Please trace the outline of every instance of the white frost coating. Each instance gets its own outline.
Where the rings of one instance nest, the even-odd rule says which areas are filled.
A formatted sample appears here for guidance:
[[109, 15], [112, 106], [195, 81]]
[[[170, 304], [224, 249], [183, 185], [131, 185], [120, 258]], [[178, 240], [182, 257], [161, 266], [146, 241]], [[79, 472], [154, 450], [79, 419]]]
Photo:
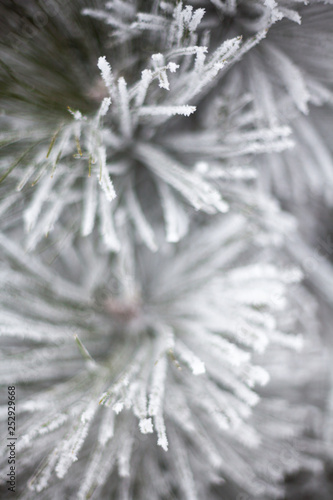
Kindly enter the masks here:
[[[79, 110], [75, 110], [75, 111], [71, 109], [68, 109], [69, 113], [73, 116], [74, 120], [79, 121], [81, 121], [83, 119], [83, 115], [82, 114]], [[80, 135], [79, 133], [78, 135]]]
[[162, 447], [163, 450], [166, 451], [168, 450], [168, 442], [164, 420], [161, 412], [160, 410], [154, 418], [154, 425], [157, 433], [158, 439], [157, 444]]
[[137, 16], [138, 21], [132, 24], [130, 28], [137, 28], [141, 30], [145, 30], [160, 31], [161, 29], [165, 29], [165, 27], [167, 23], [165, 19], [159, 16], [147, 13], [138, 13]]
[[133, 410], [135, 415], [143, 422], [146, 420], [147, 416], [147, 397], [146, 393], [147, 387], [147, 382], [145, 378], [142, 378], [138, 383], [138, 387], [137, 392], [134, 398], [133, 405]]
[[111, 104], [111, 98], [104, 98], [100, 107], [100, 109], [98, 115], [100, 117], [101, 117], [105, 116], [108, 111]]
[[[199, 73], [194, 73], [190, 76], [188, 76], [188, 83], [178, 94], [177, 103], [185, 102], [190, 100], [199, 95], [204, 88], [209, 89], [210, 84], [216, 77], [219, 73], [232, 59], [240, 51], [241, 37], [236, 37], [225, 42], [216, 50], [202, 67]], [[204, 61], [204, 53], [201, 57], [201, 61], [199, 64]]]
[[124, 388], [129, 386], [130, 382], [138, 373], [142, 367], [142, 363], [145, 357], [146, 353], [144, 344], [138, 351], [135, 356], [130, 366], [126, 369], [117, 382], [111, 385], [107, 391], [102, 394], [100, 402], [106, 406], [110, 406], [115, 399], [120, 393]]
[[301, 23], [301, 17], [299, 13], [297, 11], [289, 9], [284, 7], [280, 7], [280, 12], [284, 15], [282, 16], [300, 25]]
[[106, 8], [108, 9], [117, 11], [120, 14], [125, 17], [128, 16], [128, 17], [133, 16], [136, 14], [136, 8], [134, 4], [130, 4], [125, 0], [112, 0], [107, 2], [106, 3]]
[[166, 240], [169, 242], [177, 242], [186, 234], [188, 227], [189, 222], [181, 204], [176, 202], [175, 198], [171, 190], [167, 185], [162, 182], [158, 181], [158, 187], [161, 197], [161, 202], [163, 210], [166, 227]]
[[205, 12], [205, 9], [196, 9], [193, 14], [193, 6], [186, 6], [184, 9], [181, 1], [176, 7], [173, 14], [174, 20], [171, 24], [169, 34], [169, 43], [177, 46], [181, 46], [182, 37], [186, 34], [190, 33], [193, 34], [201, 20]]
[[158, 53], [151, 55], [151, 58], [153, 62], [154, 66], [156, 69], [160, 66], [165, 66], [165, 59], [163, 55], [164, 54]]
[[124, 136], [128, 138], [132, 136], [132, 124], [130, 111], [129, 98], [127, 89], [127, 85], [125, 80], [122, 76], [118, 81], [119, 104], [120, 122], [120, 127], [122, 132]]
[[278, 7], [278, 5], [276, 1], [274, 0], [264, 0], [264, 5], [265, 5], [272, 10]]
[[44, 410], [48, 405], [48, 404], [45, 400], [41, 400], [41, 399], [36, 401], [32, 400], [26, 400], [22, 406], [22, 409], [23, 411], [32, 412]]
[[203, 46], [192, 46], [188, 47], [182, 47], [174, 49], [172, 49], [168, 54], [167, 52], [168, 57], [186, 56], [197, 55], [202, 52], [207, 53], [208, 49], [207, 47]]
[[101, 460], [102, 460], [103, 448], [99, 445], [90, 458], [89, 466], [86, 468], [83, 481], [81, 483], [79, 491], [77, 493], [76, 500], [87, 500], [91, 489], [96, 485], [96, 481], [97, 473], [99, 473], [102, 467]]
[[145, 434], [154, 432], [153, 431], [153, 426], [151, 418], [147, 418], [139, 421], [139, 426], [141, 433]]
[[179, 65], [173, 62], [170, 62], [167, 66], [167, 67], [170, 71], [171, 73], [175, 73], [176, 71], [179, 67]]
[[174, 163], [173, 159], [160, 150], [147, 144], [139, 144], [137, 147], [138, 153], [149, 167], [163, 180], [175, 188], [197, 209], [201, 209], [209, 213], [214, 213], [217, 211], [224, 212], [228, 211], [228, 205], [221, 198], [220, 194], [206, 182], [197, 173], [188, 171]]
[[218, 47], [209, 59], [206, 65], [207, 70], [211, 70], [218, 65], [222, 65], [217, 69], [221, 69], [226, 61], [228, 59], [234, 56], [239, 48], [241, 43], [242, 37], [235, 37], [227, 40], [222, 44]]
[[197, 47], [197, 48], [194, 71], [198, 74], [199, 74], [202, 72], [206, 58], [206, 54], [208, 50], [207, 47]]
[[149, 399], [148, 410], [148, 414], [151, 416], [156, 416], [159, 412], [161, 408], [163, 400], [164, 395], [165, 381], [167, 370], [167, 361], [165, 356], [163, 356], [157, 360], [152, 373], [152, 379]]
[[112, 410], [117, 414], [121, 413], [124, 407], [124, 402], [120, 400], [119, 400], [112, 406]]
[[184, 105], [182, 106], [142, 106], [138, 111], [139, 116], [157, 116], [162, 115], [171, 116], [178, 115], [189, 116], [196, 111], [196, 106]]
[[56, 447], [53, 452], [49, 456], [46, 463], [38, 473], [32, 479], [28, 484], [28, 488], [39, 493], [44, 490], [47, 486], [52, 474], [59, 455], [59, 451]]
[[135, 104], [138, 108], [141, 107], [146, 97], [147, 91], [150, 84], [153, 78], [153, 76], [152, 71], [146, 69], [142, 71], [141, 75], [141, 79], [138, 85], [136, 92], [135, 100]]
[[111, 67], [109, 63], [107, 61], [105, 56], [101, 57], [99, 57], [97, 65], [101, 72], [101, 74], [106, 86], [110, 90], [114, 82]]
[[252, 388], [256, 386], [257, 384], [263, 386], [267, 385], [270, 379], [270, 377], [269, 373], [265, 369], [260, 366], [250, 366], [247, 371], [246, 376], [246, 381], [248, 385]]
[[78, 458], [77, 456], [80, 450], [83, 445], [93, 418], [98, 408], [97, 402], [93, 400], [81, 415], [80, 420], [77, 424], [77, 427], [72, 436], [68, 439], [62, 442], [62, 450], [61, 448], [59, 459], [55, 469], [58, 478], [63, 478], [67, 473], [69, 468]]
[[197, 28], [201, 21], [205, 13], [205, 9], [201, 8], [198, 9], [197, 8], [192, 16], [192, 18], [188, 25], [189, 30], [192, 32], [194, 32]]
[[213, 346], [214, 349], [218, 348], [223, 356], [227, 362], [234, 366], [240, 366], [250, 361], [250, 353], [243, 350], [239, 348], [231, 342], [218, 335], [209, 333], [210, 332], [204, 332], [204, 336], [198, 336], [198, 340], [204, 338], [206, 342]]
[[68, 176], [61, 179], [60, 186], [60, 191], [63, 196], [49, 199], [51, 200], [44, 200], [49, 202], [35, 226], [27, 236], [26, 247], [28, 251], [34, 250], [41, 239], [49, 234], [49, 232], [53, 230], [54, 225], [60, 214], [64, 206], [67, 194], [70, 190], [71, 186], [75, 180], [75, 175], [69, 174]]
[[192, 371], [194, 375], [199, 375], [205, 373], [206, 369], [204, 363], [184, 344], [178, 340], [176, 343], [176, 352], [185, 363], [189, 366]]
[[106, 158], [106, 150], [103, 146], [99, 147], [97, 152], [98, 156], [98, 161], [96, 171], [98, 177], [99, 183], [103, 190], [105, 194], [108, 201], [112, 201], [116, 196], [114, 188], [108, 172], [106, 163], [107, 159]]
[[165, 63], [165, 59], [162, 54], [158, 53], [159, 54], [153, 54], [152, 57], [153, 65], [155, 70], [155, 74], [153, 76], [157, 75], [159, 82], [159, 87], [166, 90], [170, 90], [170, 86], [169, 81], [167, 75], [167, 70], [171, 70], [169, 71], [174, 74], [179, 67], [179, 65], [173, 62], [169, 62], [166, 66]]
[[282, 19], [283, 19], [283, 15], [281, 11], [278, 9], [278, 5], [275, 0], [265, 0], [264, 5], [266, 5], [271, 11], [271, 23], [274, 23]]
[[235, 338], [245, 346], [248, 346], [255, 351], [259, 353], [263, 353], [267, 347], [269, 340], [266, 331], [262, 328], [257, 327], [248, 322], [241, 319], [235, 320], [230, 319], [230, 320], [226, 328]]
[[99, 208], [101, 223], [101, 233], [104, 243], [109, 250], [117, 252], [120, 250], [120, 242], [117, 235], [114, 225], [113, 216], [113, 212], [112, 207], [108, 201], [104, 196], [101, 196], [99, 200]]
[[97, 180], [95, 176], [91, 176], [86, 178], [85, 183], [85, 193], [83, 205], [83, 213], [81, 227], [81, 232], [82, 236], [88, 236], [92, 231], [94, 226], [96, 214], [97, 204]]
[[20, 452], [28, 447], [32, 445], [34, 439], [39, 436], [44, 435], [57, 429], [63, 425], [68, 419], [68, 415], [62, 413], [54, 417], [54, 419], [49, 422], [33, 429], [28, 433], [23, 435], [20, 439], [17, 444], [17, 451]]

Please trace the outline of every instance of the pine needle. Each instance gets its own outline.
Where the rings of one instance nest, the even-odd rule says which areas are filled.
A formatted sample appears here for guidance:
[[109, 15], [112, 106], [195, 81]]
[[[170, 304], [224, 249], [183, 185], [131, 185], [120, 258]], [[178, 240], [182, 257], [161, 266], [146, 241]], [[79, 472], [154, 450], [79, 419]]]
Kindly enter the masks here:
[[55, 133], [52, 138], [49, 148], [47, 153], [46, 158], [49, 158], [49, 156], [52, 150], [55, 143], [57, 137], [61, 129], [61, 126]]
[[14, 162], [0, 178], [0, 183], [4, 181], [7, 177], [21, 162], [30, 152], [30, 151], [38, 145], [42, 141], [38, 141], [38, 142], [34, 144], [24, 151], [24, 153]]

